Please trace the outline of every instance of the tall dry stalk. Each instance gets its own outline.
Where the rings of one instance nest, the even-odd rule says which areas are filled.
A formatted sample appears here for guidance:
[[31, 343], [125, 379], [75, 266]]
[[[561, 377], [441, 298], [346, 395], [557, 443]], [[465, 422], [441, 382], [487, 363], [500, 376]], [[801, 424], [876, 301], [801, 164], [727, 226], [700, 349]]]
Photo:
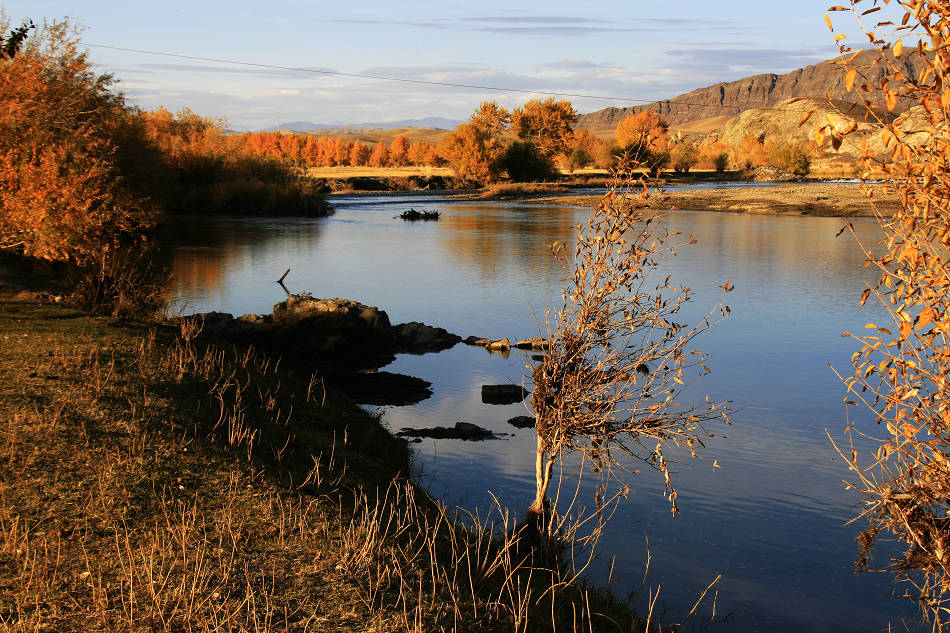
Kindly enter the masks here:
[[[634, 174], [655, 169], [628, 154], [619, 168], [617, 184], [584, 223], [578, 223], [575, 249], [555, 242], [553, 251], [567, 273], [561, 308], [544, 319], [550, 348], [533, 367], [534, 390], [531, 402], [537, 416], [536, 496], [529, 511], [544, 516], [555, 465], [567, 451], [578, 452], [591, 463], [599, 478], [597, 505], [627, 493], [623, 475], [630, 471], [631, 460], [644, 462], [664, 473], [666, 493], [675, 513], [677, 496], [663, 450], [671, 444], [686, 446], [693, 456], [709, 435], [702, 423], [727, 419], [723, 406], [706, 400], [691, 404], [678, 401], [685, 387], [696, 377], [708, 371], [705, 354], [690, 348], [694, 338], [725, 317], [730, 309], [720, 301], [693, 327], [682, 323], [679, 312], [694, 294], [688, 286], [677, 285], [662, 270], [663, 260], [696, 239], [672, 231], [662, 220], [662, 213], [646, 209], [647, 182], [634, 179]], [[607, 482], [619, 483], [616, 494], [606, 494]], [[724, 283], [723, 294], [733, 289], [729, 282]]]
[[[843, 378], [848, 390], [848, 446], [837, 447], [855, 477], [847, 484], [864, 496], [862, 516], [869, 524], [857, 539], [862, 550], [856, 567], [867, 570], [871, 551], [880, 536], [896, 537], [905, 551], [886, 567], [907, 583], [906, 597], [919, 603], [937, 631], [944, 628], [950, 604], [950, 396], [950, 294], [950, 137], [948, 123], [950, 116], [950, 2], [921, 0], [888, 3], [898, 12], [898, 22], [883, 21], [869, 27], [862, 19], [878, 19], [879, 1], [862, 5], [856, 0], [847, 7], [832, 7], [832, 11], [851, 10], [878, 54], [870, 65], [860, 65], [855, 52], [843, 42], [839, 47], [847, 85], [879, 128], [884, 151], [867, 150], [863, 166], [882, 180], [868, 189], [872, 207], [875, 191], [896, 191], [901, 205], [891, 216], [874, 209], [884, 236], [877, 247], [864, 246], [868, 264], [880, 273], [875, 285], [865, 290], [861, 304], [873, 297], [886, 314], [887, 324], [868, 323], [869, 334], [850, 334], [861, 347], [852, 357], [853, 373]], [[855, 126], [848, 124], [822, 129], [836, 147]], [[895, 119], [891, 113], [900, 101], [915, 104], [907, 114]], [[859, 446], [867, 439], [874, 443], [873, 454], [859, 458]], [[873, 419], [879, 429], [865, 430], [857, 424]], [[923, 69], [916, 73], [908, 72], [910, 60]]]

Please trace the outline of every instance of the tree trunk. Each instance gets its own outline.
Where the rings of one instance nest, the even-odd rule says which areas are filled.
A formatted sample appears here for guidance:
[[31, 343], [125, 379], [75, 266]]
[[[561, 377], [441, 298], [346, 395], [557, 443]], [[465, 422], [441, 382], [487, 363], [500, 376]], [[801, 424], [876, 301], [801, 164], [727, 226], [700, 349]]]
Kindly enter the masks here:
[[528, 511], [543, 516], [547, 507], [546, 499], [554, 462], [551, 456], [544, 450], [542, 439], [538, 435], [536, 458], [536, 496], [533, 502]]

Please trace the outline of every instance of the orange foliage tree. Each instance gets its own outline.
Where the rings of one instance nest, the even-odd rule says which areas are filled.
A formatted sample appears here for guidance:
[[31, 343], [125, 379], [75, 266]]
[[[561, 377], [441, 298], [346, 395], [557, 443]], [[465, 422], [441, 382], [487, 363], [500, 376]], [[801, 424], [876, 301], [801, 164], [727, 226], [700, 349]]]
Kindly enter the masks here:
[[616, 129], [616, 139], [623, 150], [634, 157], [636, 161], [652, 170], [662, 167], [669, 160], [669, 149], [668, 122], [653, 111], [643, 111], [628, 116], [619, 122]]
[[389, 148], [389, 161], [392, 166], [403, 166], [409, 164], [408, 152], [409, 152], [410, 143], [407, 137], [403, 135], [397, 135], [393, 140]]
[[478, 107], [469, 122], [457, 126], [454, 131], [443, 138], [439, 146], [439, 151], [449, 162], [460, 177], [467, 178], [480, 182], [489, 182], [497, 180], [502, 170], [501, 162], [504, 156], [507, 144], [510, 115], [506, 109], [493, 102], [484, 102]]
[[553, 97], [543, 100], [532, 100], [511, 112], [511, 130], [519, 139], [533, 143], [543, 155], [549, 158], [565, 155], [571, 143], [578, 116], [570, 102], [565, 100], [555, 102]]
[[383, 167], [388, 165], [389, 161], [389, 152], [385, 143], [378, 141], [373, 150], [369, 160], [369, 165], [376, 167]]
[[354, 166], [364, 166], [368, 164], [371, 155], [371, 151], [367, 145], [359, 141], [355, 141], [352, 145], [349, 157], [349, 165]]
[[[135, 238], [154, 220], [154, 204], [131, 189], [123, 175], [117, 138], [135, 134], [129, 125], [130, 111], [122, 96], [111, 90], [111, 76], [96, 74], [86, 54], [78, 49], [78, 33], [66, 22], [46, 23], [26, 42], [16, 55], [0, 55], [0, 248], [13, 249], [31, 256], [85, 264]], [[10, 24], [0, 24], [1, 31], [6, 32]]]

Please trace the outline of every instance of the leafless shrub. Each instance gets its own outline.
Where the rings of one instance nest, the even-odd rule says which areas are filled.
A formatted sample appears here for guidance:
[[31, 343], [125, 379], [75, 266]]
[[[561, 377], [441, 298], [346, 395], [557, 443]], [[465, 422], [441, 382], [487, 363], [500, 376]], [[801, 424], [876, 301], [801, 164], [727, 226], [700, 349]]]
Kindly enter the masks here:
[[[703, 423], [728, 419], [723, 405], [706, 401], [689, 405], [678, 401], [686, 385], [708, 370], [705, 353], [690, 348], [694, 339], [727, 315], [730, 309], [720, 301], [693, 327], [680, 322], [679, 311], [693, 297], [690, 287], [676, 284], [662, 272], [662, 260], [696, 239], [678, 234], [663, 223], [661, 212], [645, 209], [650, 187], [640, 174], [659, 171], [659, 164], [651, 164], [653, 153], [643, 150], [644, 160], [629, 152], [617, 172], [617, 182], [586, 221], [578, 225], [575, 248], [555, 242], [552, 250], [566, 271], [566, 286], [562, 293], [562, 307], [554, 314], [548, 313], [542, 326], [551, 347], [532, 367], [534, 387], [531, 403], [537, 416], [536, 496], [529, 512], [546, 517], [548, 492], [555, 465], [569, 450], [580, 453], [600, 479], [596, 503], [599, 509], [627, 493], [624, 475], [631, 471], [631, 460], [643, 462], [664, 473], [666, 493], [675, 513], [677, 497], [663, 449], [670, 444], [685, 446], [694, 457], [708, 435]], [[619, 484], [613, 493], [606, 492], [608, 483]], [[727, 281], [722, 287], [723, 295], [734, 287]]]

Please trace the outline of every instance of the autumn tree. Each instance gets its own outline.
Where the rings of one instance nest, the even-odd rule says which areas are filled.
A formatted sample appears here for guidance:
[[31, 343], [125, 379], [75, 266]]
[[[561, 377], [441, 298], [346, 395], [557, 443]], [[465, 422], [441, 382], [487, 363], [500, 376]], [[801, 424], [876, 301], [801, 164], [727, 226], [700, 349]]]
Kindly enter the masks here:
[[[875, 121], [886, 151], [879, 155], [869, 149], [863, 157], [864, 169], [883, 178], [879, 184], [869, 183], [869, 199], [884, 237], [877, 245], [861, 245], [878, 279], [863, 292], [861, 304], [870, 299], [884, 319], [867, 325], [867, 333], [852, 335], [859, 347], [852, 357], [852, 374], [845, 376], [849, 445], [836, 445], [852, 471], [849, 487], [864, 496], [861, 517], [868, 525], [857, 540], [862, 548], [857, 569], [869, 569], [871, 551], [879, 540], [898, 540], [905, 550], [887, 566], [908, 587], [903, 597], [917, 601], [937, 631], [945, 629], [950, 608], [950, 362], [950, 185], [950, 48], [950, 4], [941, 0], [909, 0], [892, 3], [902, 16], [870, 27], [861, 21], [881, 6], [876, 0], [870, 8], [855, 1], [832, 10], [851, 10], [878, 53], [869, 66], [858, 65], [856, 52], [838, 35], [845, 86], [863, 106], [869, 120]], [[857, 129], [857, 121], [841, 128], [829, 124], [818, 129], [818, 139], [839, 148], [844, 136]], [[912, 99], [920, 122], [909, 126], [889, 115], [899, 100]], [[900, 202], [895, 212], [884, 212], [872, 203], [881, 191], [895, 191]], [[923, 66], [920, 74], [907, 74], [903, 61], [912, 57]], [[874, 442], [871, 454], [864, 455], [865, 441]]]
[[[66, 22], [45, 23], [29, 38], [21, 31], [15, 31], [3, 41], [8, 48], [0, 59], [0, 248], [12, 249], [33, 257], [87, 264], [139, 237], [152, 222], [156, 211], [153, 202], [131, 188], [124, 176], [117, 139], [134, 135], [128, 128], [131, 110], [120, 94], [112, 90], [112, 77], [96, 73], [85, 52], [79, 50], [78, 33]], [[9, 23], [1, 23], [0, 32], [7, 32]]]
[[575, 130], [566, 152], [560, 160], [562, 166], [572, 172], [576, 169], [582, 168], [594, 163], [596, 154], [603, 143], [589, 131], [584, 129]]
[[649, 167], [651, 171], [661, 167], [669, 160], [669, 149], [668, 122], [653, 111], [645, 111], [628, 116], [619, 122], [616, 129], [616, 136], [617, 142], [624, 151], [636, 157], [640, 163]]
[[352, 145], [350, 149], [348, 161], [346, 164], [353, 166], [364, 166], [369, 163], [371, 155], [371, 151], [367, 145], [359, 141], [355, 141]]
[[550, 158], [565, 155], [571, 143], [578, 116], [570, 102], [565, 100], [555, 102], [553, 97], [543, 100], [531, 100], [511, 112], [511, 130], [519, 139], [533, 143], [539, 149], [541, 154]]
[[403, 135], [397, 135], [393, 140], [389, 148], [389, 163], [394, 166], [403, 166], [409, 164], [409, 157], [408, 157], [410, 145], [409, 139]]
[[384, 167], [388, 165], [389, 161], [389, 152], [385, 143], [381, 141], [378, 141], [373, 150], [369, 160], [369, 165], [376, 167]]
[[453, 132], [443, 137], [439, 145], [439, 152], [449, 161], [458, 176], [480, 182], [491, 182], [498, 179], [502, 171], [501, 162], [508, 144], [508, 132], [510, 121], [510, 113], [495, 102], [483, 102], [475, 111], [468, 122], [457, 126]]
[[422, 141], [414, 141], [409, 147], [407, 151], [407, 160], [409, 164], [416, 165], [422, 165], [427, 164], [427, 156], [430, 149], [431, 145]]

